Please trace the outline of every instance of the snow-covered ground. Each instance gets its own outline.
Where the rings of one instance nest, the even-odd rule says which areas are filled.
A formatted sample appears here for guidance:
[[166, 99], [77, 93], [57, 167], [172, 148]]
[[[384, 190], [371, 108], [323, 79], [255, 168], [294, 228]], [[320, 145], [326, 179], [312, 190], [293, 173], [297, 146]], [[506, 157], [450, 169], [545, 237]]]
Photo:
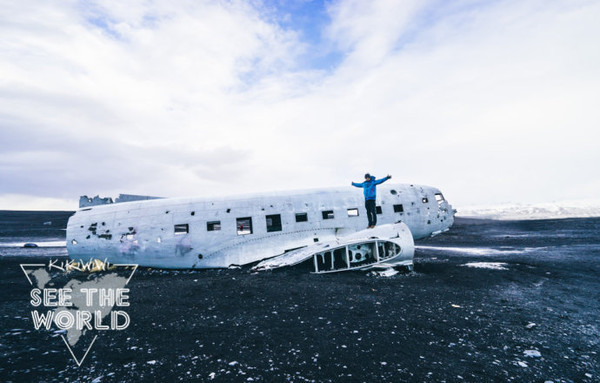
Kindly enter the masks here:
[[507, 204], [484, 206], [469, 206], [458, 208], [457, 217], [508, 220], [545, 219], [588, 217], [600, 217], [600, 198], [593, 200], [583, 200], [567, 201], [533, 204]]
[[464, 266], [474, 268], [481, 268], [497, 270], [508, 270], [507, 265], [508, 267], [507, 263], [497, 262], [471, 262], [463, 265], [461, 266]]

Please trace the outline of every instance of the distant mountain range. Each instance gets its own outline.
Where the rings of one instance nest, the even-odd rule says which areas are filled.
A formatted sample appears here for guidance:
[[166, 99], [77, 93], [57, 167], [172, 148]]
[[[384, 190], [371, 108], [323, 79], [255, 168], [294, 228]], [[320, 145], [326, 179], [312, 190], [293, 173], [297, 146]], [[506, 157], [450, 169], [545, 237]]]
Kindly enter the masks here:
[[457, 217], [506, 220], [547, 219], [589, 217], [600, 217], [600, 200], [579, 200], [575, 201], [568, 201], [534, 204], [506, 204], [483, 206], [470, 206], [461, 208], [457, 208]]

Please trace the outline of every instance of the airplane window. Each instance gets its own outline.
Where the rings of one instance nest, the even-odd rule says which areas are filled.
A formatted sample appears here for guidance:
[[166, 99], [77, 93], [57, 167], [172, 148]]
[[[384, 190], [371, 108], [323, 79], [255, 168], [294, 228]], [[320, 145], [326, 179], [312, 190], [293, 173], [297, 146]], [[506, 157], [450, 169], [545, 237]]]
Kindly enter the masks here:
[[436, 201], [437, 201], [439, 205], [440, 204], [445, 200], [442, 194], [440, 193], [436, 193], [435, 195]]
[[333, 219], [334, 217], [334, 212], [331, 210], [327, 211], [322, 211], [322, 216], [324, 220], [329, 219]]
[[423, 203], [428, 203], [428, 198], [427, 197], [423, 197], [422, 200]]
[[252, 218], [250, 217], [246, 217], [242, 218], [237, 218], [236, 222], [237, 228], [237, 234], [240, 235], [245, 235], [252, 234]]
[[187, 224], [178, 224], [174, 225], [174, 234], [176, 235], [180, 235], [189, 233], [189, 225]]
[[376, 214], [381, 215], [382, 213], [382, 207], [380, 206], [376, 206]]
[[352, 208], [347, 210], [349, 218], [350, 217], [355, 217], [359, 216], [359, 212], [357, 208]]
[[220, 221], [210, 221], [212, 222], [207, 222], [207, 231], [217, 231], [221, 230], [221, 225]]
[[393, 206], [394, 208], [394, 212], [400, 212], [400, 213], [404, 211], [403, 209], [403, 205], [401, 204], [397, 204]]
[[281, 215], [277, 214], [273, 215], [267, 215], [266, 218], [267, 232], [283, 231], [282, 230]]
[[296, 222], [307, 222], [308, 220], [307, 213], [296, 213]]

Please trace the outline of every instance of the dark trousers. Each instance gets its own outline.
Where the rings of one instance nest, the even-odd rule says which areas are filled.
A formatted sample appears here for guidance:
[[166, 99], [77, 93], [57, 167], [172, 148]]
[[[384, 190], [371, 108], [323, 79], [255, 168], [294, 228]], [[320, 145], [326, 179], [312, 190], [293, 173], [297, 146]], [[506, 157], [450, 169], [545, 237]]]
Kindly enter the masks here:
[[365, 200], [365, 205], [367, 213], [368, 222], [368, 226], [375, 226], [377, 222], [376, 205], [376, 201], [374, 200]]

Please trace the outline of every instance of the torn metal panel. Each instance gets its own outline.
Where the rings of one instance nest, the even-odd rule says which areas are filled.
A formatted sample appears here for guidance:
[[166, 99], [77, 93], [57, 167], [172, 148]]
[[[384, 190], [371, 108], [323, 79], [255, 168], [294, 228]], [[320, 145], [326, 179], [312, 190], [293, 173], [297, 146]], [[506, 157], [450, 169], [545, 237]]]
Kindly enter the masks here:
[[283, 254], [261, 262], [252, 269], [256, 271], [269, 270], [289, 266], [293, 266], [312, 259], [313, 273], [325, 273], [365, 269], [370, 269], [379, 264], [385, 264], [387, 268], [401, 265], [406, 266], [412, 265], [414, 253], [414, 241], [408, 227], [402, 223], [384, 225], [372, 229], [368, 229], [339, 238], [334, 241], [310, 246]]

